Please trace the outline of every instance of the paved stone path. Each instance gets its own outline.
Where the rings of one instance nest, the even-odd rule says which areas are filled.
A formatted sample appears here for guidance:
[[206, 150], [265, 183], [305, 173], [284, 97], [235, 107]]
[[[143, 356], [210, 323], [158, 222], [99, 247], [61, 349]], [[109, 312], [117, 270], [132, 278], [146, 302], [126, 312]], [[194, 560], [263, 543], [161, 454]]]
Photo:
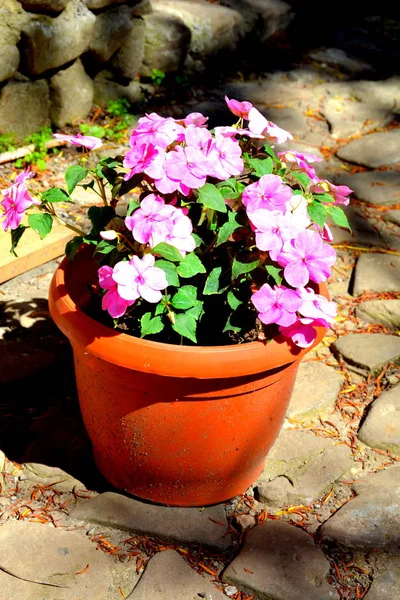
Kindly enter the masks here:
[[[398, 77], [382, 81], [351, 80], [351, 73], [367, 73], [369, 67], [332, 50], [312, 59], [344, 67], [340, 77], [308, 65], [252, 81], [233, 81], [223, 90], [216, 90], [210, 101], [217, 114], [224, 94], [255, 103], [267, 116], [296, 135], [291, 147], [325, 157], [318, 170], [337, 184], [343, 183], [355, 189], [353, 205], [346, 210], [353, 227], [353, 235], [335, 227], [335, 242], [338, 254], [329, 288], [339, 307], [339, 317], [321, 344], [303, 362], [281, 434], [267, 458], [264, 472], [247, 493], [217, 507], [180, 509], [149, 505], [116, 492], [98, 474], [91, 458], [90, 447], [80, 417], [73, 383], [70, 348], [49, 318], [46, 299], [48, 285], [57, 260], [0, 286], [0, 449], [0, 582], [0, 600], [111, 600], [128, 597], [133, 600], [258, 599], [279, 600], [398, 600], [400, 596], [400, 281], [400, 145], [395, 113], [400, 112], [400, 87]], [[187, 106], [173, 108], [174, 114], [188, 110]], [[203, 109], [192, 101], [191, 110]]]

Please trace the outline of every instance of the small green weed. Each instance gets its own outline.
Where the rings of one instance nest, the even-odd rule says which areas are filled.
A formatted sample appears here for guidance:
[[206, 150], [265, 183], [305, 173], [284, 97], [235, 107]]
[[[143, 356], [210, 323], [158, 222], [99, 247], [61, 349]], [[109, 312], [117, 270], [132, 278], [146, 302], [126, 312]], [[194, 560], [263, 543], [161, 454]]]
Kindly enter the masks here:
[[156, 86], [157, 86], [161, 85], [164, 80], [166, 76], [166, 74], [162, 71], [158, 69], [155, 68], [154, 67], [150, 76], [151, 79]]
[[13, 151], [17, 149], [19, 145], [17, 140], [14, 134], [1, 134], [0, 137], [0, 153]]
[[46, 142], [52, 139], [52, 131], [50, 127], [42, 127], [39, 131], [34, 133], [23, 140], [24, 145], [34, 144], [34, 151], [26, 156], [17, 160], [15, 163], [16, 168], [21, 168], [27, 164], [35, 165], [40, 170], [44, 170], [46, 167], [46, 163], [45, 159], [49, 150], [46, 147]]
[[121, 141], [126, 135], [128, 130], [133, 126], [134, 116], [131, 112], [131, 104], [126, 98], [121, 98], [114, 101], [110, 101], [107, 107], [107, 114], [104, 126], [95, 125], [91, 125], [84, 123], [80, 125], [80, 132], [85, 135], [89, 135], [117, 142]]

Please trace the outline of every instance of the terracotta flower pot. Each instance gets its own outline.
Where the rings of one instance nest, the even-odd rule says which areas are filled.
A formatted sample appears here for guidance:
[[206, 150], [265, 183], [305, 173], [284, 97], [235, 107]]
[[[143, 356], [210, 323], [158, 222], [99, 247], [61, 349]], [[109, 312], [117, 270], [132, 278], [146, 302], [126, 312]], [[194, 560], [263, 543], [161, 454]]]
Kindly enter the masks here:
[[[88, 284], [95, 274], [92, 263], [85, 261], [70, 263], [65, 259], [55, 273], [50, 288], [50, 312], [57, 325], [70, 340], [73, 347], [78, 391], [83, 418], [93, 445], [94, 456], [99, 469], [114, 486], [139, 497], [160, 503], [179, 506], [202, 506], [221, 502], [245, 491], [262, 471], [266, 455], [277, 436], [290, 398], [299, 362], [309, 349], [297, 349], [280, 336], [266, 345], [256, 342], [234, 346], [200, 347], [169, 345], [141, 339], [114, 331], [89, 317], [82, 310], [88, 295]], [[315, 344], [322, 339], [326, 329], [320, 327]], [[326, 286], [321, 284], [318, 291], [327, 296]]]

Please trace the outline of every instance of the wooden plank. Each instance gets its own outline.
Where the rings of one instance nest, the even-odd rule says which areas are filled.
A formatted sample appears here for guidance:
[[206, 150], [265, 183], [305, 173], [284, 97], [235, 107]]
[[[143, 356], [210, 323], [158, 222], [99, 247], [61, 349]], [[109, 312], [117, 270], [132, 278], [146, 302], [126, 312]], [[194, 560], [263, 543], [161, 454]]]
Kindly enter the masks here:
[[14, 257], [10, 252], [11, 242], [11, 237], [9, 232], [4, 232], [0, 226], [0, 284], [27, 271], [45, 263], [64, 254], [66, 244], [75, 234], [65, 227], [58, 224], [54, 224], [51, 233], [43, 240], [40, 239], [39, 235], [30, 228], [26, 230], [22, 237], [16, 250], [18, 257]]

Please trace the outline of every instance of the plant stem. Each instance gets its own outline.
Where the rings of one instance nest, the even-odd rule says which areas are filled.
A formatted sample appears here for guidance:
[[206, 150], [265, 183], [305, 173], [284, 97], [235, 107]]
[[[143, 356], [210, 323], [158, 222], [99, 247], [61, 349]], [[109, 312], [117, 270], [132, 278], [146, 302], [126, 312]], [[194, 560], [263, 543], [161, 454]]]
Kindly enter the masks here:
[[106, 195], [105, 187], [101, 178], [96, 175], [95, 178], [98, 185], [100, 191], [100, 195], [103, 201], [103, 205], [108, 206], [108, 203]]

